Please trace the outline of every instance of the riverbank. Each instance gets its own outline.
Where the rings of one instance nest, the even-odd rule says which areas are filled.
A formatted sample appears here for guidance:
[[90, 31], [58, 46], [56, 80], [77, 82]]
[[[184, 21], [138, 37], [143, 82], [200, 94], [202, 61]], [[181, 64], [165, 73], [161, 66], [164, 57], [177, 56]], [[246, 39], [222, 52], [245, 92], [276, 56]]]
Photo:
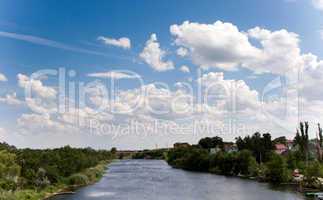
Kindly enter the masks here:
[[64, 179], [60, 182], [54, 185], [51, 185], [43, 189], [37, 190], [30, 189], [18, 190], [14, 192], [4, 191], [0, 193], [0, 200], [27, 200], [25, 199], [34, 200], [47, 200], [55, 196], [63, 194], [72, 193], [79, 188], [93, 184], [99, 181], [103, 176], [112, 160], [107, 160], [109, 161], [104, 161], [100, 162], [97, 166], [89, 168], [81, 172]]
[[[115, 161], [104, 161], [95, 167], [91, 168], [88, 169], [83, 172], [74, 175], [69, 178], [71, 179], [67, 181], [73, 185], [64, 185], [59, 189], [55, 192], [48, 193], [41, 199], [46, 200], [48, 200], [53, 197], [55, 196], [69, 194], [74, 194], [76, 190], [82, 187], [83, 187], [95, 184], [96, 182], [100, 181], [103, 176], [108, 168], [109, 164], [110, 164]], [[88, 181], [83, 179], [87, 176]]]

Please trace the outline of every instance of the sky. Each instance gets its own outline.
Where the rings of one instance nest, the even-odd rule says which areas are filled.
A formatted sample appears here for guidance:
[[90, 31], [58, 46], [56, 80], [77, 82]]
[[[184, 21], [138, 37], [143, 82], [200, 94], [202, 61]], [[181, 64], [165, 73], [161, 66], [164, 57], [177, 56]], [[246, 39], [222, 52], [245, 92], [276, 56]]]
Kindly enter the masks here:
[[176, 142], [196, 143], [202, 137], [217, 135], [230, 142], [239, 136], [270, 132], [273, 137], [285, 136], [290, 139], [294, 137], [299, 121], [309, 121], [311, 137], [316, 137], [318, 123], [323, 123], [323, 93], [320, 86], [323, 82], [323, 0], [280, 0], [264, 1], [254, 0], [244, 1], [228, 0], [224, 1], [204, 0], [200, 1], [174, 0], [153, 1], [145, 0], [74, 1], [36, 0], [25, 1], [1, 0], [0, 5], [0, 140], [19, 147], [52, 148], [67, 145], [78, 147], [138, 149], [169, 147]]

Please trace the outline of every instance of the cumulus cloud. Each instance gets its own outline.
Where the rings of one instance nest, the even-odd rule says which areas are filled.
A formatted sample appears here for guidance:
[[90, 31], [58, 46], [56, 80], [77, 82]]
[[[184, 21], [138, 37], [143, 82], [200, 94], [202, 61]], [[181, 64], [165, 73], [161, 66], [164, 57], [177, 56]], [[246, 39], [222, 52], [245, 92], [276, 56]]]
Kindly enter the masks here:
[[[197, 80], [198, 84], [202, 85], [205, 89], [205, 94], [212, 97], [212, 96], [216, 98], [216, 100], [220, 98], [224, 102], [226, 107], [232, 109], [232, 106], [235, 106], [235, 109], [239, 110], [246, 109], [252, 109], [256, 112], [260, 107], [259, 93], [255, 90], [251, 90], [249, 86], [242, 80], [235, 80], [225, 79], [223, 72], [212, 72], [205, 74]], [[231, 96], [233, 92], [236, 96]], [[236, 105], [229, 105], [234, 104]]]
[[297, 70], [299, 69], [301, 62], [301, 57], [299, 45], [299, 38], [297, 34], [289, 32], [283, 29], [278, 31], [271, 31], [257, 27], [252, 29], [247, 32], [251, 38], [255, 39], [260, 43], [262, 47], [260, 56], [257, 58], [249, 60], [243, 63], [244, 66], [254, 71], [259, 72], [270, 72], [276, 74], [283, 74], [288, 71]]
[[323, 11], [323, 0], [312, 0], [312, 3], [315, 8], [319, 10]]
[[175, 44], [184, 48], [188, 49], [194, 63], [203, 67], [219, 67], [224, 69], [231, 70], [245, 60], [256, 57], [260, 54], [260, 51], [249, 43], [248, 38], [245, 34], [241, 33], [237, 27], [230, 23], [225, 23], [218, 21], [213, 24], [207, 24], [193, 23], [186, 21], [180, 25], [173, 25], [169, 28], [171, 33], [175, 38]]
[[[291, 111], [290, 115], [285, 115], [286, 104], [268, 97], [269, 101], [261, 99], [262, 94], [253, 89], [244, 81], [225, 78], [223, 72], [208, 72], [195, 81], [201, 86], [201, 100], [195, 96], [186, 82], [177, 83], [174, 90], [155, 83], [145, 85], [132, 89], [118, 91], [115, 101], [111, 102], [94, 89], [87, 91], [92, 94], [90, 99], [97, 105], [106, 101], [106, 107], [99, 112], [88, 105], [73, 108], [63, 113], [53, 112], [43, 109], [43, 114], [29, 113], [24, 113], [17, 120], [20, 130], [26, 134], [35, 134], [41, 132], [45, 134], [68, 133], [77, 134], [76, 138], [82, 138], [85, 133], [91, 131], [91, 138], [97, 138], [102, 134], [118, 138], [118, 147], [135, 148], [141, 143], [144, 147], [154, 147], [154, 142], [150, 141], [156, 139], [161, 135], [165, 136], [170, 143], [177, 141], [176, 134], [183, 133], [181, 129], [175, 132], [161, 127], [180, 127], [187, 124], [191, 126], [195, 123], [214, 124], [217, 130], [193, 129], [189, 127], [184, 131], [186, 140], [193, 142], [201, 137], [214, 134], [220, 135], [226, 139], [233, 139], [238, 135], [224, 128], [230, 120], [236, 120], [237, 126], [241, 126], [240, 134], [250, 134], [254, 131], [271, 131], [274, 136], [287, 128], [279, 129], [279, 124], [293, 124], [286, 134], [292, 137], [295, 124], [297, 124], [297, 100], [296, 96], [288, 97]], [[323, 105], [322, 101], [307, 98], [304, 116], [311, 117], [311, 112]], [[140, 131], [130, 130], [124, 135], [117, 129], [110, 128], [111, 124], [120, 127], [130, 125], [133, 121], [140, 123], [140, 127]], [[318, 69], [319, 60], [315, 57], [309, 55], [306, 59], [309, 66], [314, 69]], [[154, 133], [154, 136], [141, 137], [135, 134], [147, 134]], [[282, 121], [277, 121], [277, 117], [286, 116]], [[308, 119], [319, 120], [313, 116]], [[195, 140], [191, 134], [198, 135]], [[154, 127], [157, 122], [160, 128]], [[37, 105], [38, 109], [42, 108]], [[141, 128], [144, 128], [145, 132]]]
[[182, 57], [184, 57], [188, 54], [188, 50], [182, 47], [178, 48], [176, 52], [177, 54], [178, 55]]
[[306, 54], [302, 56], [303, 62], [303, 69], [301, 72], [301, 76], [299, 81], [298, 86], [302, 88], [302, 94], [306, 99], [313, 100], [322, 100], [323, 96], [321, 92], [318, 92], [319, 89], [318, 86], [323, 84], [323, 79], [322, 81], [323, 73], [323, 60], [319, 60], [318, 57], [312, 54]]
[[24, 103], [24, 102], [18, 99], [16, 93], [11, 93], [13, 94], [8, 94], [4, 97], [0, 97], [0, 102], [5, 103], [9, 105], [20, 105]]
[[88, 74], [89, 77], [104, 78], [121, 79], [134, 79], [139, 77], [136, 75], [123, 72], [111, 71], [108, 72], [104, 72], [92, 73]]
[[27, 76], [23, 74], [18, 74], [17, 77], [19, 86], [25, 89], [29, 89], [34, 92], [41, 97], [46, 98], [56, 98], [57, 92], [54, 88], [46, 86], [42, 85], [44, 84], [39, 80], [31, 79]]
[[26, 130], [27, 129], [34, 132], [35, 130], [46, 131], [56, 132], [64, 130], [67, 130], [67, 124], [62, 124], [56, 121], [52, 120], [50, 115], [46, 114], [37, 114], [34, 113], [30, 114], [22, 114], [17, 120], [17, 122], [18, 126]]
[[152, 34], [149, 40], [147, 41], [145, 46], [143, 50], [139, 55], [141, 59], [142, 59], [155, 70], [158, 71], [165, 71], [174, 69], [174, 65], [172, 61], [165, 61], [163, 60], [165, 56], [166, 52], [160, 48], [160, 44], [158, 42], [156, 34]]
[[[289, 32], [286, 30], [271, 31], [263, 28], [256, 27], [245, 32], [239, 30], [238, 27], [230, 23], [225, 23], [218, 21], [212, 24], [203, 24], [186, 21], [180, 25], [172, 25], [169, 30], [175, 39], [175, 44], [188, 50], [188, 53], [194, 63], [202, 67], [216, 67], [225, 70], [234, 70], [238, 67], [244, 67], [258, 73], [268, 72], [276, 74], [282, 74], [292, 69], [298, 68], [301, 61], [299, 45], [299, 39], [297, 34]], [[251, 40], [259, 44], [258, 46], [254, 45]]]
[[179, 70], [183, 72], [184, 73], [190, 73], [190, 70], [188, 66], [184, 65], [182, 66], [181, 66]]
[[123, 48], [124, 49], [130, 49], [131, 47], [131, 41], [130, 39], [126, 37], [122, 37], [118, 39], [111, 38], [102, 36], [99, 36], [98, 39], [99, 40], [103, 42], [105, 43], [103, 44], [110, 45]]
[[7, 78], [4, 74], [0, 73], [0, 81], [4, 82], [7, 81]]
[[[299, 35], [283, 29], [274, 31], [263, 28], [257, 27], [244, 31], [239, 30], [234, 24], [219, 22], [212, 24], [204, 24], [185, 22], [180, 25], [173, 25], [170, 30], [175, 40], [178, 55], [192, 59], [193, 63], [203, 67], [216, 67], [225, 70], [233, 70], [242, 67], [252, 71], [254, 76], [266, 72], [272, 73], [274, 80], [268, 83], [264, 83], [263, 91], [254, 89], [253, 85], [248, 85], [245, 80], [225, 77], [223, 72], [208, 72], [195, 80], [201, 91], [193, 91], [195, 87], [191, 87], [189, 83], [177, 82], [174, 88], [158, 83], [151, 83], [130, 89], [118, 89], [113, 100], [99, 92], [95, 87], [86, 89], [87, 97], [91, 105], [84, 105], [69, 109], [62, 113], [57, 112], [57, 92], [54, 87], [46, 86], [44, 80], [32, 80], [27, 76], [20, 73], [17, 77], [19, 86], [24, 89], [30, 87], [36, 98], [27, 98], [26, 102], [32, 110], [43, 114], [29, 113], [24, 113], [18, 118], [17, 122], [21, 131], [31, 134], [42, 132], [49, 138], [55, 137], [47, 135], [65, 132], [79, 135], [70, 138], [69, 143], [79, 139], [88, 146], [89, 139], [97, 143], [102, 142], [103, 146], [114, 137], [114, 146], [126, 148], [145, 148], [154, 147], [156, 143], [162, 145], [167, 142], [171, 144], [180, 138], [186, 141], [194, 142], [204, 136], [220, 135], [226, 140], [232, 140], [238, 135], [252, 134], [256, 131], [269, 131], [274, 137], [284, 135], [289, 138], [293, 137], [298, 120], [306, 120], [314, 122], [323, 121], [322, 101], [323, 97], [318, 87], [323, 84], [323, 61], [312, 53], [302, 54], [299, 45]], [[144, 61], [157, 71], [163, 71], [173, 69], [175, 64], [165, 59], [166, 53], [161, 47], [154, 33], [147, 42], [140, 56]], [[136, 76], [125, 72], [108, 71], [88, 74], [89, 77], [124, 79], [131, 79]], [[216, 125], [216, 130], [194, 129], [196, 121]], [[120, 126], [129, 125], [134, 121], [140, 122], [140, 131], [125, 129], [119, 131]], [[9, 104], [17, 99], [15, 93], [1, 98], [0, 101]], [[187, 125], [185, 130], [179, 129], [172, 131], [163, 127], [181, 127]], [[99, 138], [94, 134], [112, 134], [113, 137]], [[187, 73], [191, 70], [184, 65], [178, 69]], [[93, 133], [90, 138], [83, 135], [89, 132]], [[300, 114], [299, 99], [303, 104]], [[119, 127], [111, 129], [111, 124]], [[160, 126], [154, 127], [157, 120]], [[99, 111], [95, 107], [104, 107]], [[139, 137], [142, 133], [146, 137]], [[178, 133], [183, 135], [176, 137]]]

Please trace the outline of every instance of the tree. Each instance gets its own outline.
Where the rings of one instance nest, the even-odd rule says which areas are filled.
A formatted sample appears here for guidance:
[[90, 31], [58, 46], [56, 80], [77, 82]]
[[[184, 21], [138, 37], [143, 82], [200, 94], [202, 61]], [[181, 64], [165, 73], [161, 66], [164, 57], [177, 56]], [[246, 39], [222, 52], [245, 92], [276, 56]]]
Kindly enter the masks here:
[[269, 182], [277, 184], [280, 183], [288, 181], [288, 175], [286, 163], [283, 157], [279, 155], [275, 154], [272, 154], [270, 159], [266, 164], [267, 169], [266, 173], [266, 177]]
[[237, 159], [237, 166], [239, 173], [241, 173], [243, 175], [249, 175], [249, 168], [252, 163], [253, 165], [253, 161], [255, 161], [254, 157], [253, 157], [251, 152], [248, 150], [241, 150], [243, 151], [239, 152]]
[[283, 144], [287, 145], [287, 140], [285, 136], [281, 136], [283, 137], [279, 137], [273, 140], [273, 143], [276, 144]]
[[309, 126], [308, 122], [300, 122], [299, 129], [297, 129], [295, 138], [294, 139], [294, 145], [297, 145], [302, 156], [302, 158], [304, 161], [307, 157], [308, 159], [308, 152], [309, 136], [308, 134]]
[[321, 129], [319, 122], [318, 124], [318, 139], [317, 150], [318, 160], [321, 161], [322, 161], [322, 155], [323, 139], [323, 135], [322, 131], [323, 133], [322, 127]]
[[36, 177], [37, 177], [35, 183], [38, 188], [44, 188], [49, 185], [50, 185], [50, 181], [48, 179], [46, 175], [46, 170], [42, 168], [39, 168], [37, 172]]
[[223, 139], [221, 137], [215, 136], [217, 137], [211, 137], [213, 138], [208, 137], [204, 138], [199, 141], [199, 145], [203, 148], [206, 149], [217, 148], [215, 147], [223, 148]]
[[118, 148], [115, 147], [111, 148], [111, 152], [112, 154], [116, 154], [117, 153], [117, 149]]
[[21, 168], [20, 167], [16, 162], [16, 155], [12, 153], [7, 152], [6, 150], [2, 150], [1, 152], [0, 150], [0, 188], [7, 190], [12, 190], [16, 189]]
[[250, 150], [256, 159], [258, 163], [263, 162], [268, 160], [270, 152], [275, 148], [271, 139], [271, 135], [268, 133], [266, 133], [261, 136], [262, 135], [258, 132], [251, 136], [253, 137], [247, 136], [243, 139], [240, 137], [236, 138], [236, 143], [240, 151], [243, 150]]
[[315, 182], [316, 179], [322, 175], [322, 172], [321, 167], [319, 162], [315, 161], [310, 163], [309, 164], [306, 168], [305, 172], [306, 182], [311, 183]]
[[321, 127], [320, 128], [320, 123], [318, 123], [318, 129], [319, 139], [319, 143], [320, 147], [323, 147], [323, 131]]

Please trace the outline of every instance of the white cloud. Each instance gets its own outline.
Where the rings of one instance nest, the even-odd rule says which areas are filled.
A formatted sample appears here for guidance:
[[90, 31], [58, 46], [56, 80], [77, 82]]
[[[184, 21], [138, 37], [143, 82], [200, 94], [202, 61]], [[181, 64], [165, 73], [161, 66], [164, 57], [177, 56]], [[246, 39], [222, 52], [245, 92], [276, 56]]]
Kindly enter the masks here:
[[323, 11], [323, 0], [312, 0], [312, 3], [315, 8], [319, 10]]
[[101, 52], [95, 51], [72, 46], [62, 43], [44, 38], [39, 37], [31, 35], [27, 35], [23, 34], [15, 33], [0, 31], [0, 37], [4, 37], [13, 39], [27, 42], [40, 45], [56, 48], [74, 52], [89, 54], [96, 55], [105, 56], [107, 55]]
[[56, 98], [57, 92], [54, 88], [46, 86], [44, 86], [42, 82], [39, 80], [31, 79], [27, 76], [23, 74], [18, 74], [17, 77], [19, 86], [25, 89], [31, 89], [31, 91], [33, 91], [38, 95], [43, 98]]
[[131, 47], [131, 40], [128, 38], [124, 37], [117, 39], [101, 36], [100, 37], [99, 35], [98, 40], [103, 41], [106, 45], [110, 45], [123, 48], [126, 49], [130, 49]]
[[[227, 108], [232, 109], [232, 105], [229, 104], [234, 104], [235, 108], [239, 110], [247, 109], [251, 109], [255, 111], [260, 110], [259, 93], [255, 90], [251, 90], [249, 86], [242, 80], [236, 80], [224, 79], [224, 74], [221, 72], [211, 72], [204, 75], [196, 81], [206, 89], [205, 93], [209, 96], [213, 96], [216, 98], [215, 100], [219, 101], [218, 98], [222, 101]], [[236, 94], [236, 99], [232, 100], [232, 93]], [[224, 109], [226, 108], [221, 108]]]
[[[49, 143], [58, 145], [62, 144], [61, 140], [53, 141], [57, 134], [63, 133], [73, 133], [70, 138], [64, 135], [64, 143], [68, 143], [87, 146], [101, 144], [105, 148], [108, 143], [114, 146], [126, 148], [153, 148], [157, 142], [160, 146], [181, 140], [196, 142], [200, 137], [218, 134], [226, 140], [232, 140], [238, 135], [252, 134], [254, 131], [269, 132], [274, 136], [286, 135], [289, 139], [293, 137], [299, 114], [302, 120], [307, 120], [313, 122], [323, 121], [323, 101], [319, 86], [323, 84], [323, 61], [313, 54], [301, 54], [298, 35], [284, 30], [273, 31], [258, 27], [242, 32], [234, 24], [218, 22], [211, 24], [204, 24], [185, 22], [181, 25], [172, 25], [171, 31], [181, 56], [190, 57], [196, 65], [207, 67], [216, 67], [226, 70], [231, 70], [243, 67], [255, 72], [249, 78], [253, 78], [264, 72], [268, 72], [278, 76], [276, 80], [265, 85], [263, 91], [257, 91], [245, 81], [225, 78], [223, 72], [211, 72], [204, 74], [196, 81], [201, 87], [201, 94], [191, 90], [187, 83], [178, 81], [173, 89], [152, 83], [128, 90], [119, 90], [115, 93], [117, 102], [113, 102], [94, 88], [87, 90], [87, 96], [91, 104], [69, 109], [64, 113], [57, 112], [57, 92], [54, 87], [46, 86], [44, 80], [31, 80], [28, 76], [21, 74], [17, 75], [19, 86], [26, 89], [29, 83], [36, 98], [31, 99], [27, 98], [26, 102], [32, 110], [44, 114], [24, 113], [17, 119], [19, 130], [27, 134], [34, 135], [41, 132]], [[166, 52], [161, 48], [154, 33], [148, 41], [140, 57], [158, 72], [174, 68], [174, 64], [170, 61], [165, 61]], [[189, 128], [185, 135], [176, 136], [181, 129], [174, 132], [162, 128], [187, 124], [192, 126], [202, 121], [216, 126], [216, 130], [197, 129], [194, 136]], [[91, 77], [125, 79], [134, 78], [131, 74], [113, 71], [87, 74]], [[121, 133], [109, 126], [114, 125], [120, 127], [130, 125], [132, 121], [140, 122], [141, 127], [147, 128], [146, 132], [129, 130]], [[13, 94], [0, 98], [0, 102], [8, 103], [17, 101], [17, 97]], [[302, 101], [304, 105], [301, 113], [299, 113], [297, 88], [301, 88]], [[110, 136], [103, 137], [94, 134], [117, 134], [122, 134], [113, 141]], [[98, 106], [103, 105], [104, 109], [97, 112], [91, 105]], [[302, 69], [301, 77], [304, 82], [299, 82], [297, 69]], [[191, 71], [183, 65], [179, 70], [186, 72]], [[37, 138], [27, 137], [35, 144], [44, 144], [32, 141]], [[285, 80], [281, 81], [281, 75], [286, 73]], [[156, 121], [160, 124], [158, 128], [154, 127]], [[87, 135], [90, 131], [91, 137]]]
[[183, 57], [187, 56], [188, 52], [189, 51], [185, 48], [182, 47], [178, 48], [176, 52], [178, 53], [176, 54], [180, 56]]
[[0, 73], [0, 81], [4, 82], [7, 81], [7, 78], [4, 74]]
[[302, 57], [304, 64], [303, 70], [299, 81], [299, 86], [303, 88], [302, 90], [302, 94], [306, 99], [313, 100], [321, 100], [323, 99], [323, 95], [321, 92], [317, 92], [321, 89], [317, 87], [323, 84], [323, 78], [322, 80], [323, 74], [323, 60], [319, 60], [316, 55], [310, 54], [306, 54], [302, 56]]
[[[169, 28], [171, 33], [175, 38], [175, 44], [183, 48], [188, 49], [188, 53], [194, 63], [202, 67], [217, 67], [226, 70], [234, 70], [238, 67], [244, 67], [258, 73], [269, 72], [276, 74], [283, 74], [287, 71], [299, 67], [301, 60], [298, 35], [285, 30], [271, 31], [257, 27], [250, 29], [247, 33], [241, 31], [234, 25], [230, 23], [225, 23], [218, 21], [213, 24], [208, 24], [192, 23], [187, 21], [180, 25], [173, 25]], [[251, 40], [260, 45], [252, 45]]]
[[24, 102], [18, 99], [16, 93], [12, 93], [14, 94], [8, 94], [4, 97], [0, 97], [0, 102], [5, 103], [9, 105], [20, 105], [24, 103]]
[[121, 79], [134, 79], [139, 77], [132, 74], [129, 74], [124, 72], [110, 71], [108, 72], [104, 72], [92, 73], [88, 74], [89, 77], [104, 78]]
[[300, 67], [301, 62], [301, 58], [299, 44], [299, 38], [297, 34], [289, 32], [283, 29], [278, 31], [271, 31], [257, 27], [249, 30], [248, 33], [249, 37], [258, 41], [262, 45], [261, 53], [258, 58], [250, 59], [243, 63], [244, 67], [246, 67], [256, 72], [268, 72], [276, 74], [283, 74], [286, 72], [296, 70]]
[[[18, 126], [24, 129], [23, 131], [27, 131], [28, 130], [33, 131], [37, 130], [42, 131], [46, 131], [55, 132], [53, 133], [60, 131], [65, 130], [69, 128], [66, 124], [62, 124], [56, 121], [54, 121], [52, 120], [50, 115], [46, 114], [37, 114], [34, 113], [30, 114], [22, 114], [17, 120], [17, 122]], [[38, 134], [42, 134], [41, 132]]]
[[194, 63], [203, 67], [219, 67], [227, 70], [231, 70], [244, 61], [256, 57], [260, 54], [260, 51], [249, 43], [248, 38], [245, 34], [241, 33], [237, 27], [230, 23], [225, 23], [218, 21], [213, 24], [205, 24], [193, 23], [186, 21], [180, 25], [173, 25], [169, 28], [171, 33], [175, 38], [175, 43], [179, 46], [188, 49]]
[[190, 70], [188, 66], [184, 65], [182, 66], [181, 66], [179, 70], [183, 72], [184, 73], [190, 73]]
[[166, 52], [164, 50], [160, 49], [160, 44], [158, 43], [156, 34], [152, 34], [150, 38], [146, 43], [146, 45], [142, 52], [139, 55], [141, 59], [142, 59], [155, 70], [158, 71], [165, 71], [174, 69], [174, 65], [172, 61], [165, 61], [163, 60], [165, 56]]

